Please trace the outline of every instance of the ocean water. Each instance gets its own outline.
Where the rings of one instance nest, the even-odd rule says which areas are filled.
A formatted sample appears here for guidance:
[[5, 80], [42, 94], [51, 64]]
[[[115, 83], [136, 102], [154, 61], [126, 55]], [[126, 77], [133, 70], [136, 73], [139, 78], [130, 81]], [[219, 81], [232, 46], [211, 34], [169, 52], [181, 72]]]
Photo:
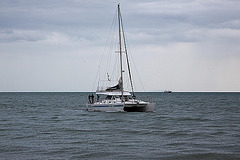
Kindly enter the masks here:
[[169, 94], [159, 93], [137, 93], [138, 98], [149, 97], [156, 99], [156, 111], [152, 113], [146, 113], [128, 112], [120, 113], [86, 112], [85, 105], [89, 93], [0, 93], [0, 159], [109, 159], [182, 159], [187, 160], [198, 159], [215, 160], [240, 159], [240, 93], [173, 93]]

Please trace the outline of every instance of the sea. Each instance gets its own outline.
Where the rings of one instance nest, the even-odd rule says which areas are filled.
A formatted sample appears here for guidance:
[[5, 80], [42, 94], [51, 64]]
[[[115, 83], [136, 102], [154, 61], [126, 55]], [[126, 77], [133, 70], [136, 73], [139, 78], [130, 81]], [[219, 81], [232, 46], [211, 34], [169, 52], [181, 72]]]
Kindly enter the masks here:
[[205, 93], [183, 93], [179, 92], [167, 93], [152, 92], [144, 93], [136, 93], [136, 96], [141, 99], [151, 99], [156, 102], [156, 108], [155, 112], [117, 112], [113, 113], [101, 112], [86, 112], [85, 105], [88, 101], [87, 96], [92, 93], [80, 92], [32, 92], [0, 92], [0, 159], [16, 159], [20, 160], [37, 159], [117, 159], [151, 159], [176, 160], [180, 159], [187, 160], [231, 160], [240, 159], [240, 93], [213, 93], [209, 92]]

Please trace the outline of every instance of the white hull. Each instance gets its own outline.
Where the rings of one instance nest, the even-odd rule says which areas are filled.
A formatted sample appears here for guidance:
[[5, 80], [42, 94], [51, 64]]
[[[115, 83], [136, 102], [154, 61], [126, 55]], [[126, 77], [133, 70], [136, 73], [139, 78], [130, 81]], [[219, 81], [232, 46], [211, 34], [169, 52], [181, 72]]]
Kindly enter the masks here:
[[124, 112], [124, 106], [123, 104], [115, 105], [99, 104], [87, 104], [86, 107], [87, 111], [93, 111], [108, 112]]
[[154, 112], [155, 108], [155, 103], [144, 102], [142, 103], [125, 103], [110, 105], [112, 104], [101, 104], [103, 103], [88, 104], [87, 103], [86, 108], [88, 111], [92, 111], [109, 112]]

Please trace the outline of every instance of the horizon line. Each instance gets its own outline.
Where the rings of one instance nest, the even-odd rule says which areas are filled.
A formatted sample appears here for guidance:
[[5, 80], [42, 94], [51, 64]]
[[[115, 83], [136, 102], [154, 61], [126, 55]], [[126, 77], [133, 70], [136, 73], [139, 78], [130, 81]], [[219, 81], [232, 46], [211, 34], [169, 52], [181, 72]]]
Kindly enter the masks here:
[[[55, 93], [68, 93], [66, 92], [71, 93], [91, 93], [96, 91], [0, 91], [0, 93], [11, 93], [9, 92], [16, 93], [22, 93], [20, 92], [25, 93], [45, 93], [47, 92], [52, 93], [50, 92]], [[213, 92], [220, 93], [235, 93], [239, 92], [240, 94], [240, 91], [172, 91], [172, 93], [188, 93], [186, 92], [193, 93], [215, 93]], [[162, 93], [165, 91], [135, 91], [135, 93], [142, 93], [147, 92], [145, 93], [153, 92], [158, 93]], [[130, 93], [132, 93], [131, 91]]]

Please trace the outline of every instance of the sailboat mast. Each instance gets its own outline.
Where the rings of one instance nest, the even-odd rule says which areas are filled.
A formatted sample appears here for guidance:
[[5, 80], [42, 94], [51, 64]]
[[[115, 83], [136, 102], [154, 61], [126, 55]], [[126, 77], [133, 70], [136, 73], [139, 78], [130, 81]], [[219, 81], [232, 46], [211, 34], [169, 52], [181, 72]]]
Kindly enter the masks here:
[[120, 80], [121, 82], [121, 92], [122, 96], [121, 94], [122, 98], [122, 102], [123, 100], [123, 73], [122, 58], [122, 53], [121, 38], [121, 17], [120, 8], [120, 4], [118, 4], [118, 16], [119, 30], [119, 41], [120, 55], [120, 66], [121, 72], [120, 70], [121, 74]]

